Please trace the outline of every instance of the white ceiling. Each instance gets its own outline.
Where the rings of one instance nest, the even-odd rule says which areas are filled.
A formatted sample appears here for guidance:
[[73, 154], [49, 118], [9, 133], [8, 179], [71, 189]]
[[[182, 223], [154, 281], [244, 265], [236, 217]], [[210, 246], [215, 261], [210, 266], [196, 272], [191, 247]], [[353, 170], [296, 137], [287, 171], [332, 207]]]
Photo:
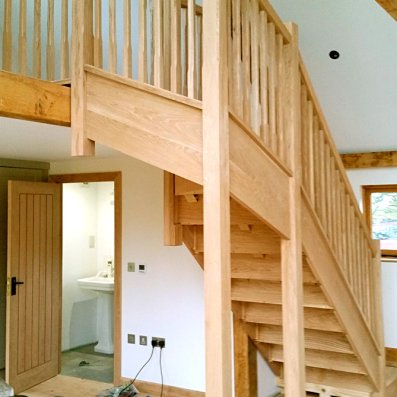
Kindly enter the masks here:
[[[397, 150], [397, 23], [373, 0], [270, 0], [284, 21], [295, 21], [299, 26], [301, 51], [338, 148], [342, 152]], [[68, 128], [4, 118], [0, 118], [0, 158], [6, 158], [49, 161], [64, 160], [70, 158], [70, 129]], [[118, 152], [97, 145], [97, 156], [102, 157], [115, 156]], [[327, 54], [334, 49], [341, 53], [339, 60], [331, 60]]]
[[[299, 26], [301, 51], [338, 149], [342, 152], [397, 150], [397, 23], [373, 0], [270, 0], [272, 4], [283, 20], [296, 22]], [[331, 50], [338, 50], [342, 56], [337, 60], [331, 60], [328, 55]]]
[[[39, 123], [0, 117], [0, 158], [28, 160], [47, 161], [47, 162], [70, 159], [71, 136], [71, 130], [67, 127], [62, 127]], [[96, 157], [102, 157], [117, 156], [119, 153], [110, 149], [97, 144], [96, 147]]]

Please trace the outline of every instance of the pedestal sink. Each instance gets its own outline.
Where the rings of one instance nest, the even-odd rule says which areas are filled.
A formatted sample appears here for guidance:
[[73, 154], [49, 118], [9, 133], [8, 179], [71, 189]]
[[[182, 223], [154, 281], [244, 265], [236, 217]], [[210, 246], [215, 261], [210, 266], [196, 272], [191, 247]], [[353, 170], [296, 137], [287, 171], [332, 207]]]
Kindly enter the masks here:
[[95, 276], [86, 278], [78, 279], [77, 282], [80, 287], [91, 291], [96, 294], [98, 298], [97, 317], [98, 343], [95, 347], [96, 352], [108, 354], [113, 354], [114, 350], [113, 339], [113, 304], [114, 278], [107, 277], [106, 272], [100, 272]]

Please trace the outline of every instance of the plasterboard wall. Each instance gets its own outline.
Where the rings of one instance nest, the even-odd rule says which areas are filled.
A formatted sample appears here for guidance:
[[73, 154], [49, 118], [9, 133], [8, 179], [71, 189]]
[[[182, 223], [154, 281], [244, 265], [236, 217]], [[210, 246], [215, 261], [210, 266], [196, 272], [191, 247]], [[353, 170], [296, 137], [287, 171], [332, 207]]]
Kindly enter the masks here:
[[[203, 303], [203, 272], [188, 252], [185, 247], [164, 247], [163, 242], [163, 198], [162, 171], [130, 158], [123, 157], [119, 159], [90, 159], [51, 163], [50, 174], [116, 171], [122, 171], [122, 197], [123, 201], [122, 222], [123, 233], [122, 280], [122, 376], [129, 378], [134, 377], [139, 369], [149, 356], [152, 348], [127, 343], [127, 334], [131, 333], [137, 335], [166, 337], [166, 347], [163, 358], [164, 378], [166, 384], [196, 390], [204, 390], [204, 326]], [[159, 359], [156, 354], [152, 361], [139, 376], [141, 380], [160, 383]], [[127, 262], [133, 262], [147, 264], [147, 273], [127, 273]]]
[[[382, 280], [383, 302], [384, 317], [385, 339], [385, 346], [390, 347], [397, 348], [397, 291], [396, 287], [397, 283], [397, 264], [389, 262], [382, 262]], [[366, 185], [397, 184], [397, 168], [356, 169], [348, 170], [348, 175], [360, 206], [362, 209], [362, 203], [361, 186]]]

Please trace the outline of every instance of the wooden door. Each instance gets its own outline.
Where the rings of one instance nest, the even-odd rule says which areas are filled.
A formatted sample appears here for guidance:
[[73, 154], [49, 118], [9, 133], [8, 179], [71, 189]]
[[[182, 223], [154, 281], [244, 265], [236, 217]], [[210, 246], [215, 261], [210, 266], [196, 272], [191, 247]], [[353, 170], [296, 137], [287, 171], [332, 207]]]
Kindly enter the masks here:
[[[8, 195], [8, 237], [6, 351], [6, 381], [14, 387], [16, 394], [59, 374], [60, 365], [61, 267], [61, 185], [45, 183], [10, 181]], [[13, 280], [24, 284], [14, 284]]]

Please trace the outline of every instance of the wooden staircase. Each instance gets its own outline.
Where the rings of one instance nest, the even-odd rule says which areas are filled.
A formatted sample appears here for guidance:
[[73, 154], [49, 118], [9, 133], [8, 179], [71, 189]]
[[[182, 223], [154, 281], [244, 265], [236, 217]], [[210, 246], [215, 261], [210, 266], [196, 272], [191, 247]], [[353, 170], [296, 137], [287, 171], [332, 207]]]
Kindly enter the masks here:
[[[94, 155], [95, 142], [107, 146], [166, 171], [165, 178], [165, 245], [179, 245], [183, 242], [203, 268], [205, 255], [213, 255], [205, 271], [205, 294], [206, 320], [207, 392], [209, 397], [231, 396], [232, 372], [230, 366], [230, 307], [234, 314], [235, 331], [240, 333], [234, 349], [242, 356], [235, 372], [248, 369], [250, 360], [242, 343], [248, 337], [269, 363], [289, 397], [310, 392], [329, 397], [391, 397], [397, 383], [392, 370], [385, 371], [381, 306], [379, 247], [373, 241], [358, 206], [299, 51], [297, 26], [283, 24], [267, 0], [212, 0], [201, 7], [193, 0], [123, 2], [124, 23], [123, 34], [117, 30], [115, 1], [109, 2], [109, 28], [102, 30], [102, 2], [71, 0], [73, 13], [69, 13], [68, 0], [62, 1], [61, 19], [60, 70], [55, 70], [54, 2], [48, 2], [48, 12], [34, 14], [35, 48], [28, 52], [26, 37], [28, 11], [25, 2], [21, 2], [18, 40], [12, 40], [17, 17], [13, 18], [11, 0], [5, 0], [2, 69], [22, 75], [0, 72], [0, 81], [8, 81], [8, 97], [0, 102], [0, 115], [72, 126], [72, 155], [85, 156]], [[31, 61], [35, 78], [71, 80], [71, 89], [35, 80], [35, 96], [25, 94], [33, 79], [26, 77]], [[46, 70], [41, 68], [40, 26], [47, 26]], [[131, 29], [133, 3], [139, 18], [137, 29]], [[216, 243], [204, 244], [205, 226]], [[123, 48], [122, 67], [118, 67], [118, 48]], [[237, 396], [250, 397], [256, 393], [246, 389]], [[70, 21], [73, 28], [70, 47], [67, 29]], [[204, 209], [203, 184], [208, 202]], [[108, 33], [108, 46], [102, 45]]]
[[[234, 317], [241, 321], [246, 333], [278, 377], [280, 387], [283, 383], [282, 294], [280, 236], [272, 230], [241, 205], [231, 198], [231, 294]], [[350, 338], [328, 298], [322, 286], [311, 269], [310, 261], [303, 252], [304, 314], [306, 370], [307, 391], [315, 392], [326, 391], [333, 396], [373, 396], [376, 389], [366, 369], [351, 343]], [[179, 228], [183, 242], [202, 267], [204, 266], [203, 229], [203, 191], [201, 186], [180, 177], [165, 174], [165, 184], [174, 188], [166, 189], [165, 206], [173, 205], [173, 219], [166, 217], [165, 231], [167, 245], [172, 230]]]

